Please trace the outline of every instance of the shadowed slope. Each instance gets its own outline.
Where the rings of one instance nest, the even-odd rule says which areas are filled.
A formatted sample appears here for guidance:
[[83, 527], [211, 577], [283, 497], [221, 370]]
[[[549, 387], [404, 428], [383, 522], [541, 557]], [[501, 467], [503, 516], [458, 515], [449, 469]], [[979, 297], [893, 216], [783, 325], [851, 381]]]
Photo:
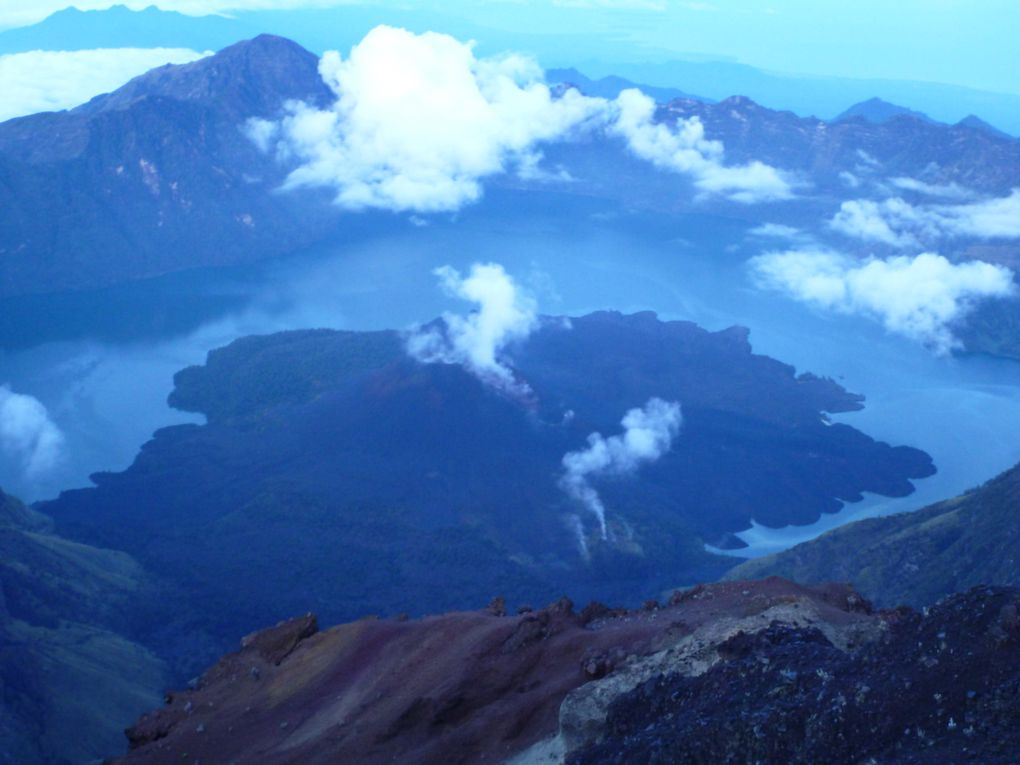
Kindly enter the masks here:
[[981, 583], [1020, 586], [1020, 465], [966, 494], [911, 513], [864, 520], [843, 526], [782, 553], [740, 564], [728, 576], [743, 579], [780, 574], [806, 582], [827, 581], [832, 578], [854, 582], [866, 595], [885, 605], [904, 603], [919, 606]]

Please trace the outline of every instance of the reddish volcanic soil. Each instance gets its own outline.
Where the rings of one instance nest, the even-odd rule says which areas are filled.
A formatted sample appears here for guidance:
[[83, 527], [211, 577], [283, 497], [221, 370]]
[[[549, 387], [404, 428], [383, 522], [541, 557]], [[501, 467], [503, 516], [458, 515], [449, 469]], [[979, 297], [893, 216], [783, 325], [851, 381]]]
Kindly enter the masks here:
[[748, 625], [764, 627], [784, 614], [840, 634], [862, 634], [879, 626], [881, 620], [850, 587], [836, 585], [808, 588], [775, 577], [764, 581], [719, 583], [676, 593], [668, 605], [649, 605], [638, 611], [610, 610], [595, 603], [576, 614], [566, 599], [538, 611], [506, 616], [499, 602], [480, 612], [462, 612], [414, 620], [365, 619], [319, 632], [312, 614], [245, 638], [241, 651], [227, 656], [205, 673], [194, 690], [169, 693], [167, 706], [142, 718], [128, 733], [133, 750], [118, 763], [403, 763], [455, 763], [500, 762], [558, 733], [561, 703], [570, 691], [605, 676], [622, 675], [649, 654], [669, 654], [702, 634], [713, 655], [717, 637]]

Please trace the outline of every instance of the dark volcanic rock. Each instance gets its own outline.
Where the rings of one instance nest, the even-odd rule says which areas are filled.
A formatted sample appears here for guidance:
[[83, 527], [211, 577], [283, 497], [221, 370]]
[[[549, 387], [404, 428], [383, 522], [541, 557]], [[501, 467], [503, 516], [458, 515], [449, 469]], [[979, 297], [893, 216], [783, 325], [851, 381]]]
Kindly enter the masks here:
[[979, 588], [941, 603], [924, 616], [908, 612], [891, 621], [886, 637], [848, 654], [838, 649], [817, 629], [774, 624], [760, 633], [735, 635], [718, 647], [723, 661], [699, 677], [660, 675], [611, 704], [605, 740], [567, 758], [570, 765], [669, 763], [699, 765], [754, 762], [771, 765], [881, 763], [981, 763], [985, 765], [1015, 763], [1020, 731], [1020, 590], [999, 588]]
[[318, 630], [317, 618], [313, 615], [310, 614], [281, 623], [272, 628], [251, 634], [242, 639], [241, 643], [243, 648], [252, 648], [265, 660], [275, 665], [279, 665], [304, 640], [315, 634]]

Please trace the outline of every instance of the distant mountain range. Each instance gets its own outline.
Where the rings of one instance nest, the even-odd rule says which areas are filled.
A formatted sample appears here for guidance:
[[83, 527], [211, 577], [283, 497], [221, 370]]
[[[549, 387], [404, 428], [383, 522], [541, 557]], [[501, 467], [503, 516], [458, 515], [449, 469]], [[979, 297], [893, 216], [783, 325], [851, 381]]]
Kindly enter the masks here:
[[231, 18], [210, 15], [196, 17], [151, 8], [133, 12], [120, 5], [101, 11], [62, 10], [34, 25], [0, 32], [0, 54], [36, 50], [75, 50], [103, 47], [187, 47], [199, 50], [218, 50], [241, 39], [267, 33], [288, 37], [318, 54], [335, 48], [345, 52], [376, 24], [387, 23], [420, 32], [432, 30], [479, 41], [480, 50], [491, 54], [513, 49], [540, 51], [539, 59], [555, 72], [573, 64], [607, 93], [622, 83], [642, 83], [648, 93], [693, 92], [707, 100], [721, 100], [734, 95], [745, 95], [771, 108], [832, 119], [846, 111], [849, 105], [877, 97], [951, 125], [973, 114], [1008, 134], [1020, 137], [1020, 95], [990, 92], [936, 83], [785, 75], [727, 61], [684, 60], [629, 64], [576, 58], [569, 37], [550, 40], [548, 35], [519, 33], [514, 36], [474, 24], [456, 16], [433, 12], [407, 4], [389, 6], [345, 4], [340, 7], [283, 11], [253, 11], [234, 13]]
[[[32, 115], [0, 125], [0, 295], [93, 288], [193, 267], [240, 263], [300, 250], [330, 237], [342, 239], [355, 230], [365, 215], [339, 213], [325, 190], [275, 193], [289, 169], [257, 149], [240, 128], [248, 117], [275, 117], [289, 98], [324, 104], [333, 98], [318, 74], [316, 56], [279, 37], [260, 36], [188, 65], [161, 67], [72, 111]], [[856, 168], [864, 151], [888, 174], [921, 178], [930, 183], [955, 183], [980, 192], [1004, 194], [1020, 182], [1020, 143], [974, 127], [939, 125], [904, 114], [877, 124], [862, 120], [827, 123], [765, 108], [745, 98], [729, 98], [716, 104], [679, 97], [660, 109], [659, 119], [699, 116], [709, 136], [724, 141], [728, 162], [760, 160], [799, 174], [832, 199], [847, 195], [841, 174]], [[694, 205], [684, 178], [652, 170], [611, 140], [549, 147], [549, 162], [561, 162], [575, 178], [562, 189], [670, 211]], [[810, 198], [789, 207], [789, 215], [803, 217], [806, 226], [816, 225], [822, 210]], [[1017, 255], [1008, 243], [985, 245], [981, 257], [1008, 263]], [[753, 209], [728, 206], [728, 214], [755, 219]], [[527, 188], [527, 182], [508, 176], [493, 183]], [[624, 84], [615, 80], [583, 86], [616, 89]]]
[[898, 116], [909, 116], [922, 121], [933, 121], [930, 117], [920, 112], [890, 103], [879, 98], [872, 98], [854, 105], [839, 115], [832, 121], [837, 122], [858, 117], [875, 124], [880, 124]]
[[838, 528], [814, 540], [775, 555], [747, 562], [734, 569], [728, 576], [741, 579], [777, 575], [790, 576], [801, 582], [852, 581], [869, 597], [883, 605], [892, 606], [905, 603], [918, 607], [981, 583], [1020, 585], [1020, 464], [969, 493], [914, 512], [854, 522]]
[[612, 75], [658, 87], [679, 87], [707, 98], [722, 99], [735, 95], [743, 95], [773, 109], [794, 111], [798, 115], [832, 119], [846, 111], [849, 105], [877, 98], [926, 115], [935, 120], [949, 124], [956, 123], [972, 113], [1011, 135], [1020, 137], [1020, 95], [988, 92], [939, 83], [788, 75], [763, 71], [743, 64], [728, 62], [691, 60], [660, 63], [607, 65], [601, 62], [577, 61], [576, 67], [595, 79]]
[[[833, 121], [838, 122], [858, 118], [874, 124], [881, 124], [897, 117], [906, 116], [917, 120], [935, 123], [928, 115], [905, 107], [890, 103], [879, 98], [872, 98], [854, 105], [836, 117]], [[985, 132], [998, 138], [1011, 139], [1012, 137], [994, 127], [976, 116], [972, 114], [956, 122], [956, 126]]]
[[546, 71], [546, 80], [551, 83], [573, 86], [585, 94], [610, 99], [616, 98], [624, 89], [637, 88], [658, 102], [663, 103], [678, 99], [693, 99], [713, 103], [714, 100], [690, 94], [676, 88], [658, 87], [635, 83], [617, 76], [606, 76], [594, 81], [573, 67], [564, 69], [550, 69]]
[[769, 109], [745, 97], [733, 97], [712, 105], [692, 98], [674, 101], [661, 106], [659, 116], [663, 121], [696, 116], [705, 124], [706, 134], [723, 142], [729, 162], [759, 160], [786, 170], [798, 171], [829, 194], [845, 197], [851, 193], [858, 196], [868, 192], [847, 192], [841, 172], [853, 172], [862, 165], [861, 151], [871, 158], [882, 177], [906, 177], [923, 179], [932, 184], [956, 182], [967, 189], [1004, 196], [1020, 182], [1020, 141], [1002, 138], [988, 131], [962, 125], [942, 125], [922, 115], [900, 112], [893, 105], [882, 119], [858, 117], [830, 122]]
[[62, 50], [69, 51], [102, 48], [145, 47], [190, 48], [201, 51], [222, 49], [240, 40], [256, 36], [261, 30], [238, 20], [212, 15], [197, 17], [160, 9], [154, 6], [136, 12], [122, 5], [115, 5], [105, 10], [80, 10], [72, 6], [54, 13], [39, 23], [0, 32], [0, 55], [38, 50]]

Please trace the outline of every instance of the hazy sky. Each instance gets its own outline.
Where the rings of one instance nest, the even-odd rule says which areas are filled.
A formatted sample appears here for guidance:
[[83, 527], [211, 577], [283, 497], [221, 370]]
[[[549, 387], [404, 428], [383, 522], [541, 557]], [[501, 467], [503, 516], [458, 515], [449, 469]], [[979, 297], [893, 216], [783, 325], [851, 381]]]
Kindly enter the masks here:
[[[1015, 40], [1020, 24], [1020, 0], [447, 0], [443, 2], [405, 2], [382, 0], [377, 5], [402, 6], [454, 16], [506, 32], [563, 34], [629, 41], [638, 57], [653, 61], [682, 53], [726, 57], [777, 71], [875, 78], [931, 80], [1020, 94], [1020, 47]], [[127, 0], [126, 4], [137, 9], [152, 4], [189, 13], [342, 5], [344, 0]], [[29, 23], [67, 4], [65, 0], [0, 0], [0, 27]], [[80, 8], [109, 7], [109, 0], [77, 0]]]

